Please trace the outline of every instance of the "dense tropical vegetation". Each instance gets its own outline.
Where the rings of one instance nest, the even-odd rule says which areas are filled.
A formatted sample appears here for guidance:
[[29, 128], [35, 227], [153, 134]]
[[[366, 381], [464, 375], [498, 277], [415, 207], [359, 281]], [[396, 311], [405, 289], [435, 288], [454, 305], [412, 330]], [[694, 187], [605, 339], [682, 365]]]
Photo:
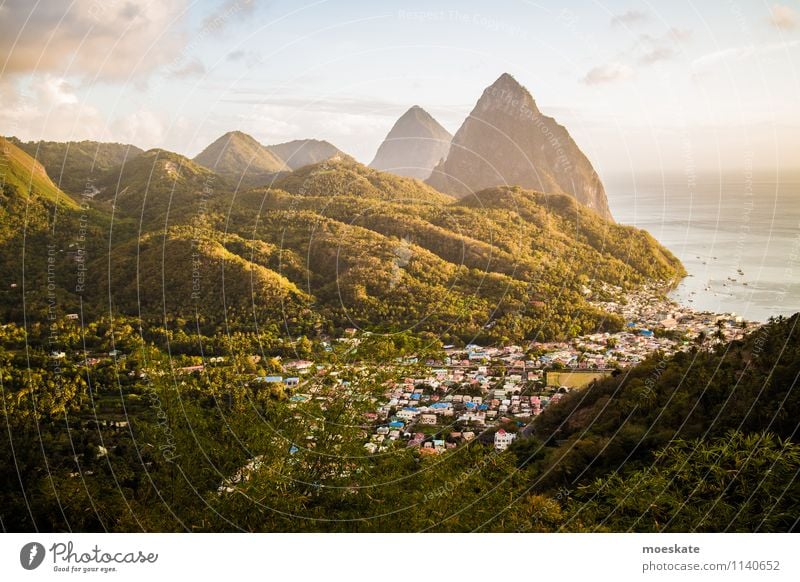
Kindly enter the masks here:
[[[346, 388], [321, 376], [322, 393], [334, 397], [298, 405], [284, 390], [252, 381], [276, 368], [274, 359], [247, 356], [257, 342], [248, 336], [204, 338], [211, 354], [230, 354], [223, 364], [207, 364], [203, 372], [182, 371], [198, 359], [178, 353], [186, 340], [172, 335], [173, 356], [155, 347], [164, 329], [143, 341], [132, 320], [58, 327], [63, 343], [95, 354], [115, 346], [119, 354], [90, 365], [67, 358], [55, 361], [45, 350], [30, 347], [48, 339], [53, 331], [37, 326], [28, 333], [12, 324], [3, 327], [0, 354], [4, 418], [0, 504], [3, 527], [8, 530], [291, 531], [789, 531], [796, 529], [800, 490], [795, 387], [800, 369], [800, 333], [797, 317], [774, 321], [744, 340], [709, 351], [698, 349], [663, 360], [657, 355], [631, 371], [595, 384], [546, 410], [534, 424], [535, 434], [517, 440], [507, 452], [499, 453], [479, 439], [440, 456], [423, 456], [415, 449], [400, 447], [380, 455], [366, 455], [362, 449], [364, 417], [386, 380], [405, 372], [381, 365], [401, 353], [417, 353], [428, 341], [411, 336], [387, 346], [383, 339], [357, 356], [340, 348], [328, 353], [310, 341], [269, 345], [270, 353], [311, 357], [350, 379]], [[656, 369], [663, 370], [647, 391], [642, 386]], [[359, 360], [369, 366], [341, 366]]]
[[[491, 343], [560, 338], [621, 327], [621, 319], [592, 305], [611, 284], [627, 291], [655, 281], [668, 286], [684, 274], [679, 262], [644, 232], [607, 222], [567, 196], [542, 194], [512, 187], [490, 189], [457, 201], [419, 182], [380, 173], [343, 158], [301, 168], [268, 187], [239, 192], [230, 182], [179, 155], [154, 149], [102, 172], [91, 194], [61, 191], [40, 164], [11, 141], [2, 141], [3, 182], [0, 197], [0, 390], [3, 409], [0, 437], [0, 527], [7, 531], [389, 531], [794, 530], [798, 500], [797, 379], [800, 356], [796, 318], [772, 322], [742, 342], [651, 360], [567, 397], [536, 420], [532, 433], [501, 454], [479, 440], [432, 458], [406, 447], [366, 456], [363, 446], [364, 417], [389, 382], [411, 372], [396, 362], [439, 357], [444, 343]], [[281, 369], [281, 358], [310, 358], [328, 371], [315, 379], [320, 397], [300, 405], [284, 387], [257, 380]], [[372, 332], [356, 350], [334, 341], [347, 327]], [[85, 157], [65, 157], [64, 175], [85, 170]]]

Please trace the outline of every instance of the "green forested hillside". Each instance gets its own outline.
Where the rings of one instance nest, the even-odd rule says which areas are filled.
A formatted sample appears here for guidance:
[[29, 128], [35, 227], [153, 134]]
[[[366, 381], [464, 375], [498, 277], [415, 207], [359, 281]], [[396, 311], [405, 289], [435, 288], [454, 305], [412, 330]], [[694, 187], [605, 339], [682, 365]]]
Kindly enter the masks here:
[[[193, 362], [181, 353], [179, 334], [151, 328], [143, 342], [129, 320], [100, 320], [83, 328], [59, 325], [60, 341], [97, 352], [113, 345], [128, 355], [101, 363], [90, 369], [91, 389], [80, 366], [66, 359], [55, 374], [45, 352], [33, 346], [25, 357], [18, 351], [26, 342], [34, 346], [52, 332], [33, 326], [27, 334], [15, 325], [0, 329], [0, 364], [4, 372], [4, 418], [9, 430], [0, 431], [0, 513], [5, 531], [435, 531], [439, 532], [658, 531], [795, 531], [798, 526], [800, 447], [797, 443], [797, 400], [794, 390], [800, 370], [800, 336], [797, 317], [773, 322], [744, 339], [710, 352], [699, 350], [664, 360], [657, 355], [629, 374], [610, 379], [549, 408], [534, 422], [535, 436], [518, 439], [507, 453], [498, 453], [478, 439], [441, 456], [422, 456], [417, 449], [401, 447], [382, 455], [364, 455], [359, 435], [362, 417], [385, 378], [378, 360], [360, 372], [337, 370], [355, 384], [350, 389], [338, 388], [337, 397], [299, 408], [279, 390], [270, 390], [248, 379], [271, 368], [269, 362], [252, 363], [242, 334], [222, 341], [200, 337], [210, 354], [225, 353], [229, 359], [223, 366], [207, 365], [202, 373], [183, 374], [178, 368]], [[219, 489], [250, 462], [247, 478], [236, 482], [231, 494]], [[650, 392], [642, 393], [641, 381], [663, 369]], [[314, 360], [332, 363], [336, 357], [315, 351]], [[703, 384], [681, 385], [695, 375], [705, 375]], [[153, 347], [169, 338], [171, 353]]]
[[91, 184], [107, 171], [135, 158], [144, 151], [130, 144], [108, 143], [92, 141], [68, 142], [36, 141], [25, 142], [12, 138], [13, 143], [40, 162], [54, 182], [64, 191], [74, 195], [79, 195], [91, 188]]
[[[7, 143], [3, 159], [9, 168], [2, 192], [0, 372], [5, 430], [0, 430], [0, 525], [10, 531], [651, 531], [795, 531], [800, 452], [796, 443], [800, 344], [796, 318], [775, 321], [745, 339], [707, 351], [698, 348], [665, 359], [658, 353], [641, 365], [562, 398], [527, 427], [507, 425], [522, 434], [508, 452], [498, 454], [480, 438], [434, 458], [400, 446], [383, 455], [364, 455], [365, 420], [390, 382], [406, 376], [397, 359], [439, 353], [443, 342], [502, 342], [569, 337], [582, 332], [618, 328], [623, 322], [588, 302], [609, 283], [630, 290], [658, 280], [668, 287], [684, 273], [679, 262], [644, 232], [610, 223], [566, 196], [495, 187], [457, 201], [417, 181], [382, 174], [344, 158], [302, 168], [273, 187], [239, 191], [217, 175], [176, 154], [153, 149], [99, 177], [97, 199], [78, 202], [60, 191], [26, 153]], [[284, 371], [281, 359], [310, 358], [327, 372], [309, 372], [313, 394], [301, 408], [284, 387], [256, 379]], [[334, 341], [346, 326], [394, 334], [363, 335], [361, 345]], [[248, 464], [247, 474], [229, 494], [224, 491]]]
[[43, 166], [13, 142], [0, 136], [0, 168], [2, 168], [2, 186], [15, 189], [17, 196], [24, 198], [30, 197], [37, 205], [41, 202], [61, 206], [67, 209], [75, 209], [78, 205], [72, 197], [64, 194], [55, 184]]
[[599, 289], [604, 282], [630, 289], [651, 281], [675, 282], [685, 273], [677, 260], [645, 232], [607, 222], [566, 196], [540, 194], [516, 188], [497, 188], [457, 201], [436, 192], [418, 181], [380, 173], [347, 160], [306, 167], [276, 185], [276, 190], [256, 190], [238, 195], [224, 223], [243, 237], [264, 240], [280, 248], [286, 263], [307, 268], [303, 281], [310, 293], [335, 312], [334, 319], [348, 318], [364, 327], [414, 327], [443, 333], [446, 340], [515, 341], [525, 338], [556, 338], [601, 329], [617, 329], [622, 321], [591, 306], [585, 298], [585, 289]]
[[273, 181], [276, 173], [290, 170], [281, 157], [260, 143], [251, 136], [240, 131], [233, 131], [225, 134], [208, 146], [193, 159], [194, 162], [226, 178], [232, 184], [244, 189]]
[[115, 217], [133, 220], [140, 224], [142, 231], [162, 229], [167, 225], [183, 224], [204, 213], [207, 204], [216, 196], [229, 190], [227, 182], [209, 170], [178, 154], [158, 149], [152, 149], [121, 165], [106, 172], [96, 184], [99, 191], [96, 198], [113, 206]]
[[[656, 280], [670, 286], [684, 273], [678, 261], [643, 231], [611, 224], [566, 196], [544, 195], [516, 188], [494, 188], [457, 201], [418, 181], [372, 170], [345, 156], [303, 168], [278, 181], [275, 188], [239, 192], [221, 177], [183, 157], [163, 150], [151, 150], [100, 176], [88, 228], [98, 230], [91, 240], [99, 249], [85, 258], [94, 276], [81, 294], [94, 313], [111, 312], [143, 316], [147, 321], [185, 318], [187, 305], [198, 305], [207, 319], [250, 328], [286, 325], [305, 334], [314, 329], [328, 334], [352, 325], [371, 330], [435, 332], [448, 342], [499, 342], [560, 338], [593, 331], [620, 329], [621, 319], [591, 306], [585, 296], [609, 283], [627, 289]], [[191, 290], [202, 281], [203, 301]], [[281, 291], [275, 296], [260, 286], [265, 284]], [[75, 293], [62, 303], [78, 304]], [[69, 277], [56, 282], [71, 289]], [[285, 306], [283, 290], [294, 297]]]
[[658, 354], [618, 376], [594, 384], [587, 390], [567, 396], [536, 424], [536, 434], [541, 440], [551, 439], [569, 443], [561, 456], [551, 458], [545, 472], [550, 483], [565, 482], [587, 472], [613, 469], [633, 461], [652, 462], [652, 452], [675, 440], [721, 438], [730, 431], [741, 431], [748, 434], [766, 430], [784, 439], [795, 440], [800, 425], [796, 413], [800, 408], [800, 395], [796, 388], [800, 366], [800, 332], [797, 315], [787, 320], [780, 320], [757, 331], [744, 341], [723, 345], [714, 351], [696, 351], [678, 354], [666, 359]]

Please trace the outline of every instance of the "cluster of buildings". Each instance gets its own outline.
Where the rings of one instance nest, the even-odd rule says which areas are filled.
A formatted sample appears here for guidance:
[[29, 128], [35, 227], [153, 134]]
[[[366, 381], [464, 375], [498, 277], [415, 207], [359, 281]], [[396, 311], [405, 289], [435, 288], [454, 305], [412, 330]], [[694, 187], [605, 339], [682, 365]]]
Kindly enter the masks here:
[[[535, 418], [571, 390], [578, 389], [616, 369], [636, 365], [656, 350], [668, 354], [697, 345], [706, 345], [738, 339], [759, 325], [746, 322], [732, 314], [698, 312], [670, 301], [656, 288], [625, 295], [621, 289], [608, 288], [603, 296], [626, 299], [594, 303], [600, 308], [619, 315], [625, 322], [622, 331], [590, 334], [559, 342], [531, 342], [525, 345], [488, 347], [472, 344], [463, 347], [445, 346], [442, 357], [422, 362], [413, 356], [400, 359], [391, 369], [393, 379], [383, 385], [384, 392], [367, 414], [363, 426], [364, 448], [369, 453], [378, 453], [400, 446], [416, 448], [422, 454], [440, 454], [475, 439], [503, 452], [517, 438], [528, 433]], [[284, 362], [282, 372], [255, 378], [260, 383], [282, 385], [290, 389], [290, 402], [298, 406], [318, 400], [323, 405], [330, 398], [356, 397], [358, 378], [365, 378], [369, 371], [365, 365], [353, 364], [336, 371], [307, 359]], [[358, 346], [360, 341], [355, 330], [348, 330], [338, 341]], [[180, 373], [203, 371], [201, 365], [181, 368]]]
[[[421, 453], [439, 453], [475, 439], [494, 444], [496, 450], [503, 450], [549, 405], [558, 401], [565, 391], [549, 390], [535, 380], [541, 378], [541, 372], [533, 370], [528, 374], [528, 367], [534, 362], [515, 359], [520, 357], [520, 348], [512, 346], [484, 351], [490, 360], [469, 364], [469, 358], [447, 356], [445, 361], [427, 369], [426, 373], [389, 383], [385, 394], [386, 400], [373, 412], [366, 415], [373, 431], [365, 447], [368, 452], [380, 452], [399, 442], [406, 446], [419, 448]], [[468, 352], [485, 349], [469, 345]], [[454, 348], [448, 348], [449, 353], [454, 353]], [[513, 361], [514, 367], [507, 367]]]
[[[494, 445], [498, 451], [505, 450], [518, 435], [526, 433], [531, 422], [549, 405], [558, 401], [566, 393], [616, 369], [636, 365], [656, 350], [668, 354], [700, 344], [706, 346], [738, 339], [758, 326], [732, 314], [698, 312], [669, 300], [657, 288], [647, 288], [637, 293], [625, 295], [625, 301], [596, 303], [601, 308], [620, 315], [626, 322], [621, 332], [588, 334], [566, 342], [532, 343], [526, 346], [484, 347], [472, 344], [465, 347], [445, 346], [445, 356], [442, 362], [429, 362], [425, 374], [393, 383], [386, 392], [386, 401], [367, 419], [373, 423], [373, 431], [365, 448], [370, 452], [380, 452], [398, 442], [433, 453], [441, 452], [475, 438]], [[570, 372], [574, 382], [559, 384], [564, 373], [556, 374], [555, 369]], [[609, 289], [609, 296], [623, 296], [622, 289]]]

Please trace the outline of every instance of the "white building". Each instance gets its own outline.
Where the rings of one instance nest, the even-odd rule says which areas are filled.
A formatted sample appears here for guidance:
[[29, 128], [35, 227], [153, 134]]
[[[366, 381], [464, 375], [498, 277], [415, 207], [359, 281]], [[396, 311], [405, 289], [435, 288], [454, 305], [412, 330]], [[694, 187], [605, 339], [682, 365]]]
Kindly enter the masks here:
[[497, 451], [505, 451], [508, 447], [516, 438], [516, 434], [507, 432], [503, 429], [499, 429], [495, 434], [494, 439], [494, 446]]

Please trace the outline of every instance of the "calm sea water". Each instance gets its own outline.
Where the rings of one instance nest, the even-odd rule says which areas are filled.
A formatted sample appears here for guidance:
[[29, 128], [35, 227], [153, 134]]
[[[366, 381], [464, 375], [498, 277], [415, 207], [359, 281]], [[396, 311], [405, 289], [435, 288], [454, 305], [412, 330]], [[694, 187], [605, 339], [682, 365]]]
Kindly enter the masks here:
[[681, 260], [690, 274], [673, 293], [673, 299], [696, 309], [725, 313], [733, 312], [750, 320], [763, 321], [774, 315], [787, 315], [800, 311], [800, 176], [781, 177], [736, 175], [660, 176], [610, 177], [605, 183], [612, 212], [617, 221], [647, 230]]

